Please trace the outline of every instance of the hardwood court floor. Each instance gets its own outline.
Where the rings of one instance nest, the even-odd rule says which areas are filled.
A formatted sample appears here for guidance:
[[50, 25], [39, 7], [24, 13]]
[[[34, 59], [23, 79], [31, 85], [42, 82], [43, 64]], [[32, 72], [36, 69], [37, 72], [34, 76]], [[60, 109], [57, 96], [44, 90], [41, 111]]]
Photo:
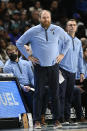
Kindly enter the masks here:
[[[10, 130], [0, 130], [1, 131], [34, 131], [33, 129], [10, 129], [12, 130], [8, 129]], [[69, 129], [65, 130], [66, 131], [87, 131], [87, 128], [83, 128], [85, 129]], [[42, 130], [38, 129], [39, 130], [34, 130], [37, 131], [64, 131], [63, 129], [49, 130], [51, 129], [44, 130], [43, 128]]]
[[63, 125], [63, 128], [61, 129], [55, 129], [57, 130], [53, 129], [53, 125], [49, 125], [46, 127], [42, 127], [42, 129], [35, 129], [31, 128], [27, 129], [2, 129], [4, 130], [0, 129], [0, 131], [87, 131], [87, 123], [83, 124], [85, 123], [80, 123], [82, 124], [75, 124], [67, 125]]

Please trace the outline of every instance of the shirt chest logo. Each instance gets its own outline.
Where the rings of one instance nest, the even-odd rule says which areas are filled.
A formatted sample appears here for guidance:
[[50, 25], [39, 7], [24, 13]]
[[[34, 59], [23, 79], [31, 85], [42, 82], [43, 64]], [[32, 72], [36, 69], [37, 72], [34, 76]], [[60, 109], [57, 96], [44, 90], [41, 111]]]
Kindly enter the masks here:
[[49, 30], [51, 31], [54, 36], [55, 32], [55, 29], [53, 28]]

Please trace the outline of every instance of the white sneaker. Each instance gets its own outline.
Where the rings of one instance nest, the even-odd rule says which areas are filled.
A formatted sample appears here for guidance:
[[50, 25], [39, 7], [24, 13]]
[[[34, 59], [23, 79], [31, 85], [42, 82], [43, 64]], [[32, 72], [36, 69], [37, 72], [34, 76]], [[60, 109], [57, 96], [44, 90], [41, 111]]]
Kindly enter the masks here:
[[41, 125], [40, 122], [36, 121], [34, 127], [36, 129], [41, 129]]
[[55, 122], [54, 129], [61, 129], [62, 128], [62, 124], [57, 120]]

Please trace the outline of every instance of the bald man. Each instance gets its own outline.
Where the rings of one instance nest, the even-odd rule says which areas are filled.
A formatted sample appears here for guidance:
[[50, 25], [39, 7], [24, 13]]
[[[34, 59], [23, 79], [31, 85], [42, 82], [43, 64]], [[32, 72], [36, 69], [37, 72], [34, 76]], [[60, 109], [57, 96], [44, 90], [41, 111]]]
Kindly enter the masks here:
[[[31, 60], [34, 65], [34, 83], [35, 89], [33, 105], [33, 117], [35, 125], [34, 127], [37, 128], [41, 128], [41, 122], [40, 124], [41, 119], [41, 115], [42, 103], [44, 99], [43, 97], [44, 95], [45, 90], [44, 87], [47, 80], [48, 80], [48, 85], [50, 88], [50, 89], [52, 96], [53, 115], [54, 121], [54, 128], [61, 128], [62, 126], [59, 121], [58, 122], [60, 112], [59, 107], [59, 67], [59, 62], [63, 59], [69, 48], [69, 38], [67, 34], [61, 27], [51, 24], [51, 14], [50, 12], [46, 10], [42, 10], [39, 15], [39, 18], [40, 24], [31, 28], [24, 33], [19, 39], [16, 44], [16, 45], [23, 55], [29, 60]], [[29, 54], [24, 47], [25, 44], [27, 43], [29, 42], [31, 43], [32, 55]], [[61, 51], [60, 53], [59, 51], [59, 45], [58, 43], [60, 39], [61, 39], [64, 45]]]

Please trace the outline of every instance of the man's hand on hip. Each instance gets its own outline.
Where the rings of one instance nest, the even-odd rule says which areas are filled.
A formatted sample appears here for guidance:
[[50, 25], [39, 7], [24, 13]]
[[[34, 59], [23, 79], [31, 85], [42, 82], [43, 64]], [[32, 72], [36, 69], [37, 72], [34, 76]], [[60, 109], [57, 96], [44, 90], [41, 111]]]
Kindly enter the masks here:
[[35, 64], [39, 64], [39, 60], [31, 55], [28, 57], [28, 61], [29, 59], [35, 66]]

